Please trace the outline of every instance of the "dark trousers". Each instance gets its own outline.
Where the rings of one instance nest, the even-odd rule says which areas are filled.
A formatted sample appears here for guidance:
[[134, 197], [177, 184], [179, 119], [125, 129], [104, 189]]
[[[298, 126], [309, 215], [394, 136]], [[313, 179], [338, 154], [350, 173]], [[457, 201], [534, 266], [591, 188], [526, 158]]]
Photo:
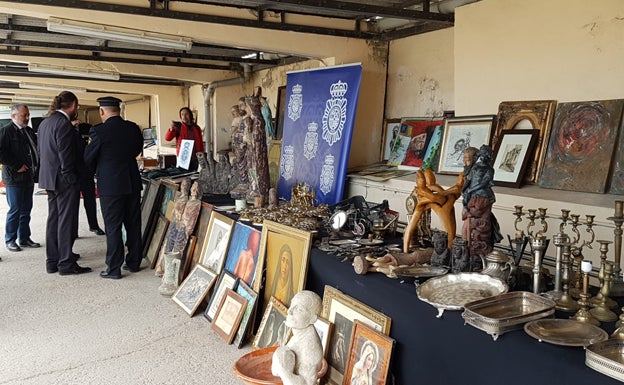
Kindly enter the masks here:
[[66, 186], [61, 190], [47, 190], [48, 202], [48, 215], [46, 231], [46, 264], [49, 269], [56, 267], [62, 272], [71, 269], [73, 265], [76, 261], [76, 257], [72, 250], [74, 241], [72, 230], [78, 216], [79, 194], [78, 184], [71, 186]]
[[[90, 176], [80, 176], [80, 192], [82, 193], [83, 203], [87, 217], [89, 229], [95, 229], [99, 228], [97, 217], [97, 210], [95, 188], [95, 183], [92, 175]], [[74, 238], [78, 238], [78, 217], [73, 228], [73, 232]]]
[[9, 209], [7, 213], [5, 229], [5, 241], [6, 243], [18, 240], [21, 241], [27, 241], [31, 235], [30, 225], [31, 216], [31, 212], [33, 205], [33, 199], [34, 185], [24, 187], [6, 186], [6, 196]]
[[142, 258], [140, 193], [133, 193], [133, 194], [114, 196], [100, 196], [100, 201], [106, 232], [107, 249], [106, 256], [106, 263], [109, 272], [115, 273], [120, 272], [124, 261], [124, 245], [122, 237], [122, 224], [126, 232], [126, 245], [128, 249], [128, 253], [125, 258], [126, 264], [131, 268], [139, 268]]

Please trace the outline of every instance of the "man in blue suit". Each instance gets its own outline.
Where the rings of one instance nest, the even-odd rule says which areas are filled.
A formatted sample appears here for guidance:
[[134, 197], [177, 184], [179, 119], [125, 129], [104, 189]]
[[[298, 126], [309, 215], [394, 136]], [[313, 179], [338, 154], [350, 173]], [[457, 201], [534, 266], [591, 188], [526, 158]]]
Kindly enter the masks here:
[[[86, 147], [84, 156], [88, 167], [96, 170], [98, 189], [103, 217], [106, 230], [107, 246], [106, 261], [107, 269], [99, 274], [103, 278], [120, 279], [122, 265], [125, 270], [132, 272], [139, 272], [142, 256], [140, 202], [140, 194], [142, 185], [136, 158], [142, 152], [143, 137], [139, 128], [135, 123], [123, 119], [120, 115], [120, 98], [110, 97], [98, 98], [100, 117], [103, 123], [90, 129], [90, 144]], [[128, 252], [124, 259], [124, 246], [122, 238], [122, 224], [126, 231]]]
[[72, 229], [78, 215], [79, 195], [79, 183], [77, 167], [77, 132], [70, 122], [76, 116], [78, 109], [78, 99], [72, 92], [64, 91], [55, 97], [52, 103], [49, 116], [41, 122], [38, 131], [38, 141], [40, 156], [39, 187], [47, 191], [48, 203], [48, 216], [46, 228], [46, 269], [48, 273], [54, 273], [58, 271], [60, 275], [72, 275], [90, 272], [92, 268], [79, 266], [76, 261], [79, 256], [72, 251], [74, 241]]

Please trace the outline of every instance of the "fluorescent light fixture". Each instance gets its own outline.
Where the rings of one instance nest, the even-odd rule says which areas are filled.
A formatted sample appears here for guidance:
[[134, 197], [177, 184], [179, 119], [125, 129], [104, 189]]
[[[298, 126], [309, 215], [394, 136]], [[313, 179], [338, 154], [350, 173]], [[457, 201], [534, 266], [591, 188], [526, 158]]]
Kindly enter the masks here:
[[119, 80], [120, 76], [118, 73], [109, 71], [95, 70], [87, 69], [76, 67], [59, 66], [45, 65], [30, 63], [28, 67], [30, 72], [45, 73], [58, 75], [62, 75], [78, 77], [111, 80]]
[[192, 40], [187, 37], [168, 35], [145, 31], [79, 21], [63, 19], [51, 17], [47, 21], [47, 31], [64, 33], [81, 36], [85, 36], [108, 40], [148, 45], [163, 48], [189, 51], [192, 46]]
[[73, 87], [68, 87], [60, 85], [46, 84], [40, 83], [20, 82], [19, 87], [23, 89], [45, 90], [56, 91], [68, 91], [76, 93], [83, 93], [87, 92], [87, 88]]
[[11, 99], [15, 103], [22, 103], [29, 104], [27, 103], [47, 104], [51, 104], [53, 98], [51, 97], [38, 96], [28, 95], [17, 95], [17, 94]]

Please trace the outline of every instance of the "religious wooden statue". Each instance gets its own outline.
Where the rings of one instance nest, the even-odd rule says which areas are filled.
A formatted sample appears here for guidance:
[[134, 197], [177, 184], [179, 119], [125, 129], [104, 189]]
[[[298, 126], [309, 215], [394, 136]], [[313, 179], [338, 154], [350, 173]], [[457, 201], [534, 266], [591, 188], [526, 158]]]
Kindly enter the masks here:
[[245, 136], [248, 164], [249, 198], [261, 197], [264, 202], [268, 202], [268, 191], [270, 187], [270, 183], [268, 161], [268, 154], [265, 127], [263, 118], [261, 112], [261, 107], [259, 97], [255, 95], [245, 98], [247, 115], [243, 119], [243, 123], [245, 130]]
[[247, 193], [249, 181], [248, 178], [248, 162], [249, 164], [247, 149], [248, 144], [245, 138], [245, 126], [242, 119], [246, 116], [244, 97], [241, 102], [239, 98], [239, 104], [232, 107], [231, 111], [233, 117], [231, 129], [231, 146], [233, 154], [233, 167], [239, 184], [233, 189], [238, 193]]

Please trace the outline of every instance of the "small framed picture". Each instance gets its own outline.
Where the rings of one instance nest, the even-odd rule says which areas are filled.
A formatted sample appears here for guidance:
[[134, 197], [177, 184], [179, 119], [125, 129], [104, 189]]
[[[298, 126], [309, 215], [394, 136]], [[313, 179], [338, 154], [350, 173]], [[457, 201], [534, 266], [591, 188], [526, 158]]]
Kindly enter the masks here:
[[212, 321], [213, 318], [216, 313], [221, 302], [223, 296], [227, 288], [234, 290], [238, 283], [238, 279], [233, 275], [227, 271], [223, 270], [220, 276], [217, 284], [206, 309], [204, 315], [208, 321]]
[[470, 147], [480, 148], [483, 144], [489, 145], [495, 116], [489, 115], [487, 116], [461, 117], [446, 119], [443, 134], [438, 171], [441, 174], [453, 174], [457, 175], [464, 170], [463, 155], [465, 150]]
[[277, 344], [281, 346], [286, 344], [290, 335], [290, 329], [285, 324], [288, 308], [278, 300], [273, 297], [271, 297], [264, 313], [256, 335], [252, 344], [252, 349], [258, 349], [273, 346]]
[[216, 279], [216, 274], [210, 271], [203, 266], [197, 265], [179, 287], [171, 298], [177, 303], [191, 316], [193, 316], [195, 312], [212, 287]]
[[506, 130], [502, 132], [500, 139], [497, 144], [493, 166], [494, 170], [494, 185], [520, 188], [524, 181], [526, 171], [535, 149], [539, 134], [539, 130]]
[[234, 220], [213, 210], [208, 227], [206, 239], [204, 243], [200, 263], [217, 274], [220, 274], [224, 264], [228, 246], [231, 236], [231, 231], [234, 224]]
[[242, 318], [246, 308], [248, 301], [231, 289], [226, 288], [222, 299], [211, 325], [212, 329], [226, 341], [226, 343], [231, 344], [239, 327]]
[[246, 283], [251, 285], [254, 279], [261, 237], [261, 231], [260, 231], [236, 221], [233, 229], [227, 254], [225, 261], [225, 269], [232, 273]]
[[250, 333], [250, 331], [254, 324], [256, 311], [258, 294], [242, 280], [240, 280], [236, 290], [237, 293], [247, 300], [247, 305], [241, 321], [240, 325], [233, 342], [238, 348], [241, 348], [245, 342], [246, 338]]
[[324, 318], [318, 317], [316, 322], [314, 323], [314, 327], [316, 331], [320, 338], [323, 350], [323, 357], [326, 357], [329, 343], [329, 338], [331, 334], [332, 330], [333, 324]]
[[387, 161], [390, 157], [392, 150], [398, 136], [401, 125], [401, 121], [400, 117], [395, 119], [385, 119], [383, 125], [382, 137], [383, 141], [382, 152], [382, 161]]
[[386, 384], [391, 356], [395, 341], [391, 338], [374, 330], [358, 320], [354, 321], [354, 327], [350, 343], [349, 356], [347, 362], [344, 381], [342, 384], [348, 385], [371, 384]]

